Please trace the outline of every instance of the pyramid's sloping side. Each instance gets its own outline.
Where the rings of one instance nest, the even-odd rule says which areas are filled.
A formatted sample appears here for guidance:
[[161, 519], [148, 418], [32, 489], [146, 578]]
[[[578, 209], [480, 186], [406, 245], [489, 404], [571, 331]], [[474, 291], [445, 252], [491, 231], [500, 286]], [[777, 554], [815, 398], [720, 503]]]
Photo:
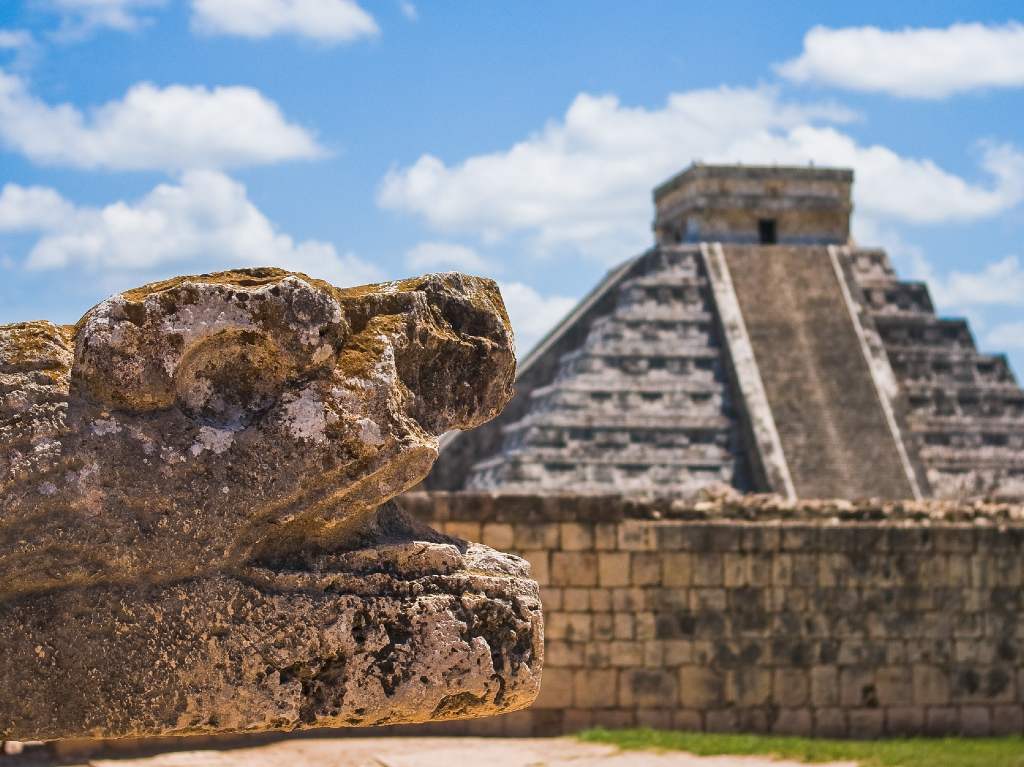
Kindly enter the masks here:
[[749, 487], [741, 435], [711, 292], [698, 246], [661, 246], [632, 262], [604, 287], [600, 300], [533, 360], [518, 381], [516, 400], [488, 435], [459, 437], [460, 445], [447, 447], [441, 461], [466, 463], [464, 456], [448, 455], [448, 449], [477, 449], [463, 485], [473, 490], [595, 492], [652, 492], [662, 494], [691, 494], [713, 482]]
[[884, 250], [849, 247], [841, 250], [866, 319], [865, 327], [877, 336], [872, 341], [884, 350], [896, 380], [894, 402], [901, 416], [902, 430], [909, 450], [921, 467], [928, 494], [941, 498], [997, 497], [1024, 498], [1024, 395], [1004, 355], [979, 352], [966, 319], [937, 317], [926, 283], [899, 280]]

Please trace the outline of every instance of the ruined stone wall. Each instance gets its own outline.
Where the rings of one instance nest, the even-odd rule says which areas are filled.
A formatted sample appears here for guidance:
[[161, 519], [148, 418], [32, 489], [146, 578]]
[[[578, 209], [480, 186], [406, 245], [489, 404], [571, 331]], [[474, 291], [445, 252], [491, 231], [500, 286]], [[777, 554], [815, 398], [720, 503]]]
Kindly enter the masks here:
[[486, 734], [556, 734], [596, 725], [751, 731], [858, 737], [913, 733], [1018, 733], [1024, 730], [1024, 520], [1018, 507], [961, 507], [936, 503], [861, 505], [743, 499], [730, 504], [699, 502], [683, 508], [606, 497], [500, 496], [436, 493], [405, 495], [402, 506], [447, 532], [526, 556], [541, 587], [546, 627], [546, 659], [540, 697], [530, 710], [473, 722], [420, 726], [415, 730]]

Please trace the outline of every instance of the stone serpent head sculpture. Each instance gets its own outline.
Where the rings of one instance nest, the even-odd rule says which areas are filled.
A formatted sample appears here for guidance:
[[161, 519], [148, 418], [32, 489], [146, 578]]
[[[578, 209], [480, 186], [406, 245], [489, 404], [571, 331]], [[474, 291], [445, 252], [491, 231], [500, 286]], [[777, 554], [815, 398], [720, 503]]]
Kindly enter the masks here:
[[[9, 631], [0, 679], [12, 702], [0, 707], [0, 738], [148, 734], [414, 721], [484, 713], [525, 705], [535, 695], [540, 665], [539, 602], [522, 560], [442, 537], [407, 520], [387, 502], [425, 477], [437, 454], [437, 438], [450, 429], [469, 429], [495, 416], [510, 398], [515, 365], [511, 329], [496, 285], [488, 280], [451, 273], [343, 290], [301, 274], [266, 268], [178, 278], [119, 294], [94, 307], [74, 327], [32, 322], [0, 327], [0, 630]], [[106, 667], [110, 685], [93, 685], [93, 699], [60, 692]], [[456, 661], [427, 669], [445, 641], [450, 642]], [[138, 654], [138, 662], [109, 672], [113, 652]]]

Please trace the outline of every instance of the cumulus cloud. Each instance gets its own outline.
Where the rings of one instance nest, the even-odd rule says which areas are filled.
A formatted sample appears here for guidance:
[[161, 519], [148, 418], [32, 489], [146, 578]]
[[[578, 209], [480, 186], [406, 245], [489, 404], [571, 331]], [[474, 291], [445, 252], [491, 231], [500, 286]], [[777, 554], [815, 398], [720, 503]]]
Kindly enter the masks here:
[[557, 295], [545, 296], [526, 284], [515, 281], [499, 281], [499, 285], [516, 337], [517, 354], [521, 359], [555, 324], [571, 311], [577, 302], [576, 299]]
[[97, 30], [106, 29], [130, 32], [138, 29], [152, 20], [147, 12], [167, 5], [167, 0], [45, 0], [43, 6], [61, 16], [61, 25], [58, 35], [69, 38], [83, 37]]
[[100, 208], [73, 205], [52, 188], [5, 185], [0, 193], [0, 231], [32, 231], [40, 234], [24, 262], [29, 270], [52, 270], [77, 266], [96, 271], [149, 271], [180, 262], [194, 262], [208, 269], [273, 265], [305, 272], [345, 286], [380, 280], [379, 270], [350, 254], [339, 254], [332, 244], [313, 240], [298, 242], [278, 230], [248, 198], [245, 186], [219, 172], [196, 170], [184, 173], [179, 184], [160, 184], [136, 202], [118, 201]]
[[923, 257], [919, 262], [920, 268], [915, 276], [926, 280], [937, 303], [960, 310], [988, 307], [1024, 307], [1024, 267], [1017, 255], [1011, 255], [989, 262], [976, 271], [966, 271], [955, 269], [940, 275]]
[[1024, 322], [1006, 322], [995, 326], [985, 337], [985, 344], [987, 348], [1009, 351], [1024, 350]]
[[870, 26], [834, 29], [817, 25], [805, 35], [802, 55], [776, 67], [781, 76], [798, 83], [815, 83], [859, 91], [887, 93], [899, 97], [936, 99], [967, 91], [984, 88], [1024, 86], [1024, 24], [1012, 22], [1003, 25], [988, 25], [977, 23], [958, 23], [945, 28], [908, 28], [892, 31]]
[[289, 159], [317, 157], [322, 151], [309, 131], [286, 120], [276, 104], [250, 87], [157, 86], [143, 82], [130, 88], [122, 99], [108, 102], [85, 113], [69, 103], [50, 105], [31, 94], [23, 78], [0, 71], [0, 142], [40, 163], [90, 169], [141, 170], [153, 169], [174, 170], [199, 167], [218, 168], [276, 162]]
[[209, 34], [231, 35], [257, 39], [283, 34], [305, 37], [324, 43], [349, 42], [359, 38], [377, 36], [379, 28], [373, 17], [353, 0], [193, 0], [193, 24], [199, 31]]
[[492, 269], [491, 265], [473, 249], [461, 244], [449, 242], [422, 242], [410, 249], [406, 254], [405, 261], [408, 268], [420, 271], [443, 269], [454, 269], [484, 274]]
[[882, 145], [861, 145], [837, 126], [856, 117], [847, 110], [831, 104], [797, 104], [782, 100], [773, 88], [721, 88], [672, 94], [662, 108], [628, 107], [612, 96], [578, 95], [564, 116], [511, 147], [451, 164], [427, 153], [410, 166], [391, 170], [379, 185], [378, 202], [381, 206], [422, 216], [435, 230], [474, 234], [489, 241], [520, 232], [533, 238], [540, 250], [566, 244], [606, 261], [617, 261], [650, 242], [650, 187], [693, 161], [837, 165], [852, 167], [857, 173], [855, 192], [858, 212], [882, 219], [920, 223], [957, 219], [971, 220], [1000, 213], [1024, 198], [1024, 155], [1014, 146], [991, 144], [980, 147], [981, 167], [989, 177], [988, 184], [973, 183], [943, 169], [929, 159], [905, 157]]

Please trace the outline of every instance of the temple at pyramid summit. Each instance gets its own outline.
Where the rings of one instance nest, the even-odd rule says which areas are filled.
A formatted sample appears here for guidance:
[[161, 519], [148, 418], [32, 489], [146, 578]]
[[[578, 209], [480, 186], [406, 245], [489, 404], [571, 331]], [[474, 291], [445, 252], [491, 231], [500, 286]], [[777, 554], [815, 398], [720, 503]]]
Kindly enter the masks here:
[[1003, 355], [979, 352], [966, 320], [938, 317], [925, 283], [898, 279], [884, 250], [855, 245], [850, 238], [852, 171], [842, 169], [695, 164], [655, 189], [654, 247], [612, 270], [520, 363], [515, 397], [499, 418], [471, 432], [447, 434], [427, 488], [589, 494], [636, 493], [686, 497], [723, 482], [743, 492], [773, 492], [791, 498], [1024, 498], [1024, 395]]

